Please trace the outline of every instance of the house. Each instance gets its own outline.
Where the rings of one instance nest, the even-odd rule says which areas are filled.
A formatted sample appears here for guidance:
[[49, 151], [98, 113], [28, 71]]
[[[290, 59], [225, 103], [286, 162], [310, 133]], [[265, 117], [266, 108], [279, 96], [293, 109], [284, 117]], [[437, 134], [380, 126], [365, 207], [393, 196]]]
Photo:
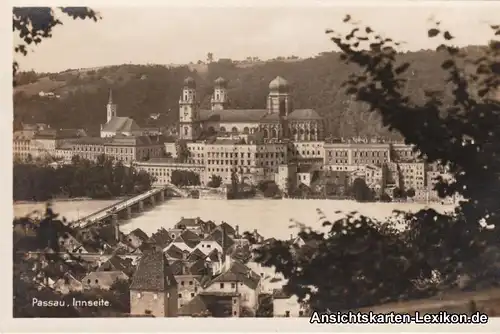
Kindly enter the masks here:
[[184, 251], [179, 248], [175, 245], [170, 245], [164, 253], [170, 261], [170, 259], [173, 259], [181, 260], [184, 259], [186, 257]]
[[222, 222], [221, 224], [217, 226], [215, 230], [223, 231], [227, 234], [226, 235], [233, 237], [236, 235], [236, 229], [232, 227], [232, 226], [225, 222]]
[[190, 253], [187, 259], [189, 261], [193, 261], [193, 262], [201, 259], [205, 259], [207, 256], [204, 252], [199, 249], [198, 250], [199, 244], [196, 249]]
[[273, 309], [274, 317], [300, 317], [305, 316], [306, 311], [302, 304], [298, 302], [298, 297], [295, 295], [290, 295], [283, 292], [284, 291], [280, 289], [273, 292]]
[[240, 297], [238, 293], [201, 292], [200, 294], [195, 297], [188, 303], [183, 306], [179, 311], [179, 316], [200, 317], [239, 317], [240, 313]]
[[200, 241], [200, 243], [196, 246], [195, 250], [198, 251], [202, 252], [203, 254], [208, 255], [212, 250], [216, 249], [220, 252], [222, 252], [222, 245], [218, 242], [214, 236], [215, 235], [208, 235], [207, 237]]
[[263, 266], [259, 263], [252, 261], [246, 263], [247, 267], [251, 269], [257, 274], [261, 277], [261, 293], [272, 294], [276, 290], [282, 289], [287, 282], [287, 281], [281, 273], [277, 273], [274, 266], [270, 267]]
[[94, 271], [96, 272], [91, 272], [86, 276], [82, 280], [82, 282], [84, 289], [89, 289], [96, 288], [108, 290], [117, 280], [128, 280], [129, 278], [124, 272], [120, 271]]
[[132, 275], [134, 269], [133, 262], [131, 259], [123, 259], [117, 255], [113, 255], [113, 256], [104, 262], [100, 264], [96, 271], [121, 271], [130, 276]]
[[139, 248], [142, 244], [144, 242], [149, 239], [149, 238], [146, 233], [139, 228], [138, 228], [130, 232], [127, 236], [126, 234], [125, 240], [128, 244], [134, 248]]
[[187, 218], [181, 217], [181, 219], [178, 223], [174, 225], [174, 229], [178, 229], [182, 230], [186, 229], [190, 230], [194, 230], [196, 231], [200, 229], [200, 224], [201, 220], [199, 217], [195, 218]]
[[241, 297], [241, 306], [250, 309], [255, 313], [258, 307], [258, 298], [261, 289], [260, 282], [261, 278], [249, 268], [237, 260], [233, 260], [230, 256], [226, 256], [224, 262], [219, 266], [214, 266], [213, 275], [210, 281], [205, 284], [204, 291], [211, 293], [238, 293]]
[[175, 246], [183, 251], [188, 251], [188, 253], [191, 253], [198, 244], [200, 241], [200, 236], [195, 233], [189, 230], [184, 230], [181, 234], [176, 237], [168, 246], [163, 249], [164, 252], [168, 251], [169, 247]]
[[65, 232], [60, 236], [58, 240], [59, 244], [59, 247], [61, 251], [66, 251], [71, 253], [75, 251], [76, 249], [80, 249], [80, 246], [82, 246], [81, 242], [77, 240], [77, 238], [70, 233], [69, 232]]
[[170, 234], [166, 229], [162, 228], [157, 231], [158, 232], [153, 233], [150, 239], [151, 241], [163, 249], [167, 247], [173, 240], [170, 236]]
[[175, 260], [170, 263], [171, 270], [177, 282], [178, 290], [178, 304], [179, 310], [183, 306], [191, 301], [198, 293], [202, 291], [202, 286], [201, 284], [203, 276], [206, 276], [209, 272], [204, 260], [199, 260], [195, 262], [192, 262], [180, 260]]
[[235, 242], [231, 236], [234, 236], [234, 229], [222, 228], [217, 228], [211, 233], [210, 238], [214, 240], [214, 241], [220, 246], [215, 249], [218, 249], [219, 247], [223, 250], [218, 252], [221, 252], [219, 253], [227, 252], [229, 248], [233, 246]]
[[138, 265], [136, 273], [134, 274], [130, 288], [130, 313], [134, 315], [152, 315], [156, 317], [176, 317], [178, 312], [178, 288], [176, 280], [172, 272], [167, 259], [163, 253], [155, 249], [145, 252]]

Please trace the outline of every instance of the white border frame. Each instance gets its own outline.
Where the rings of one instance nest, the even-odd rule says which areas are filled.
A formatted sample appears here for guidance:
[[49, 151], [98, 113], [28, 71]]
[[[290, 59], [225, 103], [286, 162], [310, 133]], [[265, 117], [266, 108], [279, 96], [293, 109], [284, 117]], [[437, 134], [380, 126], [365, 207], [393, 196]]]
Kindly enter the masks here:
[[[1, 243], [1, 260], [5, 270], [5, 275], [0, 276], [3, 287], [1, 309], [0, 332], [29, 332], [38, 333], [71, 332], [77, 333], [80, 329], [85, 329], [89, 332], [98, 333], [104, 330], [108, 332], [194, 332], [202, 330], [209, 332], [260, 332], [264, 333], [283, 332], [295, 333], [312, 332], [371, 332], [390, 333], [407, 331], [422, 332], [496, 333], [500, 331], [500, 318], [492, 319], [485, 325], [310, 325], [307, 318], [240, 318], [236, 319], [198, 318], [132, 318], [36, 319], [12, 319], [12, 254], [11, 223], [13, 215], [11, 188], [12, 189], [11, 147], [12, 137], [11, 125], [12, 119], [12, 79], [11, 74], [12, 50], [11, 6], [48, 6], [40, 1], [12, 1], [8, 3], [1, 2], [0, 7], [4, 19], [0, 21], [0, 37], [7, 46], [0, 55], [3, 66], [3, 74], [0, 78], [2, 87], [0, 94], [2, 117], [0, 134], [7, 148], [0, 151], [3, 161], [9, 162], [1, 165], [3, 182], [5, 191], [1, 192], [0, 204], [8, 216], [3, 225], [5, 242]], [[124, 6], [131, 7], [143, 6], [160, 7], [273, 7], [286, 5], [288, 7], [344, 7], [371, 6], [375, 5], [374, 1], [355, 0], [347, 1], [289, 0], [229, 0], [184, 0], [176, 2], [169, 0], [151, 0], [136, 2], [113, 0], [90, 0], [82, 1], [68, 0], [66, 1], [50, 1], [50, 6], [88, 6], [97, 8], [104, 7]], [[429, 6], [486, 6], [495, 7], [500, 13], [500, 2], [490, 1], [417, 1], [388, 0], [375, 3], [379, 7], [402, 7]]]

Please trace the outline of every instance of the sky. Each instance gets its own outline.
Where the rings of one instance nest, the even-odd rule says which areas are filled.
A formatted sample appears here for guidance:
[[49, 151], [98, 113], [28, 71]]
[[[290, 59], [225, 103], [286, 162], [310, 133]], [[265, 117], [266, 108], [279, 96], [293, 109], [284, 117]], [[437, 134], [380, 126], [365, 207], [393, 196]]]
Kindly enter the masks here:
[[[56, 72], [71, 68], [84, 68], [123, 64], [184, 64], [207, 59], [207, 52], [213, 53], [215, 59], [226, 58], [241, 60], [249, 56], [265, 59], [294, 55], [303, 58], [314, 56], [321, 52], [334, 50], [334, 46], [325, 33], [326, 28], [344, 32], [350, 27], [341, 21], [348, 12], [354, 19], [388, 37], [405, 42], [404, 47], [409, 50], [427, 49], [435, 47], [438, 42], [429, 39], [426, 32], [431, 26], [429, 19], [433, 17], [441, 22], [441, 26], [450, 30], [455, 37], [456, 45], [484, 44], [492, 38], [489, 24], [500, 24], [500, 2], [489, 4], [457, 1], [453, 4], [441, 5], [436, 2], [419, 4], [401, 1], [397, 5], [389, 1], [381, 2], [373, 0], [369, 3], [351, 0], [351, 5], [334, 1], [320, 3], [310, 0], [307, 5], [302, 1], [287, 2], [287, 6], [268, 0], [268, 6], [259, 6], [254, 0], [252, 6], [239, 6], [217, 5], [217, 0], [210, 1], [213, 7], [200, 7], [199, 2], [185, 0], [187, 5], [174, 7], [166, 5], [161, 7], [150, 1], [145, 1], [143, 6], [127, 6], [124, 2], [119, 6], [104, 8], [90, 4], [103, 17], [99, 22], [77, 20], [63, 17], [63, 26], [55, 27], [53, 37], [32, 48], [28, 56], [15, 55], [23, 70], [33, 69], [40, 72]], [[237, 3], [247, 4], [243, 1]]]

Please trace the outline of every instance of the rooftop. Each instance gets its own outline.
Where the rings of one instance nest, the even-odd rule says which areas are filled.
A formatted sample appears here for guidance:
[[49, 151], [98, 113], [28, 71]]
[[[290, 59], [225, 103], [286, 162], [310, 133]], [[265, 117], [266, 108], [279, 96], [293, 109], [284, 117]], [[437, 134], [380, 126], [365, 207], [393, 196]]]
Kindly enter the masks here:
[[133, 277], [132, 283], [129, 290], [150, 291], [157, 291], [161, 292], [167, 290], [171, 287], [177, 285], [176, 281], [169, 266], [168, 260], [162, 252], [153, 251], [149, 251], [144, 253], [138, 265], [137, 271]]

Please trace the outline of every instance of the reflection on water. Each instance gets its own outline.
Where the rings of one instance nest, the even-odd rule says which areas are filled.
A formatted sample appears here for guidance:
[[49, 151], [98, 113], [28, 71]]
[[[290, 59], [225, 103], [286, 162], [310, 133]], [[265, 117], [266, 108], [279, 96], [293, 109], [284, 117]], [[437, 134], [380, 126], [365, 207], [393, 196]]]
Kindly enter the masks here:
[[[426, 205], [413, 203], [360, 203], [352, 201], [326, 200], [247, 200], [235, 201], [184, 199], [171, 199], [121, 226], [122, 231], [127, 233], [136, 228], [140, 228], [149, 235], [161, 227], [170, 228], [183, 217], [199, 217], [204, 220], [212, 220], [218, 223], [224, 221], [232, 225], [239, 225], [241, 231], [257, 229], [265, 237], [287, 238], [297, 231], [287, 228], [293, 224], [292, 219], [312, 227], [321, 227], [320, 215], [316, 212], [318, 208], [331, 220], [338, 218], [343, 215], [334, 213], [339, 210], [345, 213], [352, 211], [356, 211], [373, 218], [382, 219], [390, 216], [393, 210], [417, 211]], [[75, 219], [91, 213], [112, 204], [114, 201], [76, 201], [74, 202], [58, 202], [54, 204], [54, 210], [69, 219]], [[36, 208], [43, 209], [45, 205], [41, 204], [19, 204], [14, 206], [16, 216], [25, 214]], [[430, 206], [439, 211], [451, 210], [452, 206], [436, 205]]]

